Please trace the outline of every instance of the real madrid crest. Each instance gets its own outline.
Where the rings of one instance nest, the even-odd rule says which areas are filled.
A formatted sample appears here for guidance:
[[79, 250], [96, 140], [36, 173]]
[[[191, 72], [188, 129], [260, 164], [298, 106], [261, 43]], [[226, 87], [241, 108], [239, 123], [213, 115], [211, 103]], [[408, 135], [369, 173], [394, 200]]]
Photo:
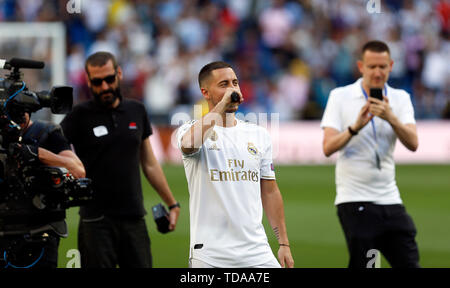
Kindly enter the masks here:
[[215, 141], [219, 138], [218, 137], [217, 133], [213, 130], [209, 138], [213, 141]]
[[247, 149], [250, 154], [253, 155], [257, 155], [258, 151], [255, 145], [254, 144], [249, 142], [248, 145]]

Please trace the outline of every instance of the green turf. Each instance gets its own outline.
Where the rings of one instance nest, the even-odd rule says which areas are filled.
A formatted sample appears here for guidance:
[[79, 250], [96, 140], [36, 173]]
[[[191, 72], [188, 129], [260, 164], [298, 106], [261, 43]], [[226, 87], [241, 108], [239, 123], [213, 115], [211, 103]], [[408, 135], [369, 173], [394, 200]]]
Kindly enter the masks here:
[[[333, 203], [335, 195], [334, 176], [334, 166], [285, 166], [276, 168], [277, 180], [284, 199], [286, 220], [291, 247], [296, 267], [346, 267], [348, 258], [344, 236], [341, 230]], [[450, 267], [450, 206], [450, 165], [397, 165], [397, 181], [405, 206], [415, 222], [418, 232], [417, 239], [420, 255], [420, 262], [423, 267]], [[150, 214], [146, 218], [152, 244], [154, 267], [187, 267], [189, 242], [189, 220], [187, 184], [182, 166], [165, 165], [163, 168], [173, 193], [182, 206], [181, 213], [176, 231], [163, 235], [156, 231], [155, 226]], [[76, 239], [78, 220], [78, 208], [71, 208], [68, 212], [69, 237], [61, 240], [59, 260], [59, 267], [65, 267], [70, 259], [65, 254], [71, 249], [76, 249]], [[145, 204], [146, 209], [150, 212], [150, 207], [162, 201], [147, 182], [143, 181]], [[277, 249], [275, 236], [264, 219], [267, 234], [273, 249]], [[388, 263], [382, 258], [381, 267], [389, 267]]]

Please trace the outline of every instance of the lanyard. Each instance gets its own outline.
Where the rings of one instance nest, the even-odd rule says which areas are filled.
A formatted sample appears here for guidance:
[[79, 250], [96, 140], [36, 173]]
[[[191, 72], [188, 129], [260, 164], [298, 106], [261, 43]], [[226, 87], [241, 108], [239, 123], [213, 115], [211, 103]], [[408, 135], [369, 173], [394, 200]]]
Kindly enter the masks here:
[[[375, 151], [376, 161], [376, 165], [379, 170], [381, 170], [381, 163], [378, 150], [378, 145], [376, 129], [373, 117], [371, 120], [371, 124], [375, 142], [376, 144]], [[366, 92], [363, 88], [362, 83], [361, 84], [361, 89], [366, 99], [367, 100], [368, 100], [368, 96]], [[384, 87], [384, 94], [387, 98], [387, 88], [385, 84]]]
[[[375, 141], [377, 144], [377, 138], [376, 129], [373, 117], [371, 120], [371, 123], [374, 136]], [[361, 89], [363, 93], [364, 97], [365, 95], [366, 100], [368, 100], [368, 96], [366, 92], [363, 88], [362, 83], [361, 85]], [[384, 94], [387, 98], [387, 89], [385, 84], [384, 87]]]

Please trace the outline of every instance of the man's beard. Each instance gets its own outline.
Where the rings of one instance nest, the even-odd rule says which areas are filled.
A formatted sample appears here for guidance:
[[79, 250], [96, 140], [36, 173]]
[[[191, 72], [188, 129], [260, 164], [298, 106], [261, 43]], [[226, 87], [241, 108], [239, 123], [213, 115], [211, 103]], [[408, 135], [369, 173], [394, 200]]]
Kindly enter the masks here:
[[[115, 102], [117, 98], [122, 99], [120, 90], [120, 86], [115, 89], [109, 89], [100, 93], [95, 93], [91, 88], [91, 91], [93, 95], [96, 102], [101, 105], [107, 108], [111, 107], [114, 102]], [[106, 95], [106, 94], [110, 94], [111, 95]]]

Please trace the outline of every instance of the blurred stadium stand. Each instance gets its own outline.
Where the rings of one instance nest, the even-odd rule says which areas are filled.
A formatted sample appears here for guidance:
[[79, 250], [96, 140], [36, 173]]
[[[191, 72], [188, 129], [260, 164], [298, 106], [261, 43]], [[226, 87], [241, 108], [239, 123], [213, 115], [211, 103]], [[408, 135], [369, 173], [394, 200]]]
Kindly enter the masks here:
[[359, 0], [328, 1], [324, 0], [295, 1], [283, 0], [98, 0], [81, 0], [81, 13], [67, 13], [67, 0], [0, 0], [0, 22], [64, 22], [67, 40], [67, 84], [75, 87], [75, 102], [84, 101], [89, 95], [84, 76], [84, 61], [89, 54], [99, 50], [106, 50], [116, 54], [124, 71], [123, 89], [125, 96], [143, 101], [148, 106], [153, 124], [168, 125], [172, 113], [182, 111], [190, 112], [193, 105], [202, 101], [197, 82], [197, 73], [203, 65], [212, 60], [222, 59], [231, 63], [239, 76], [241, 89], [247, 100], [240, 110], [244, 115], [247, 111], [280, 113], [280, 121], [303, 120], [317, 120], [321, 118], [330, 89], [353, 82], [359, 75], [355, 64], [361, 45], [369, 39], [381, 39], [389, 44], [395, 62], [389, 83], [411, 93], [417, 119], [435, 119], [450, 118], [450, 0], [379, 0], [382, 13], [368, 13], [367, 1]]

